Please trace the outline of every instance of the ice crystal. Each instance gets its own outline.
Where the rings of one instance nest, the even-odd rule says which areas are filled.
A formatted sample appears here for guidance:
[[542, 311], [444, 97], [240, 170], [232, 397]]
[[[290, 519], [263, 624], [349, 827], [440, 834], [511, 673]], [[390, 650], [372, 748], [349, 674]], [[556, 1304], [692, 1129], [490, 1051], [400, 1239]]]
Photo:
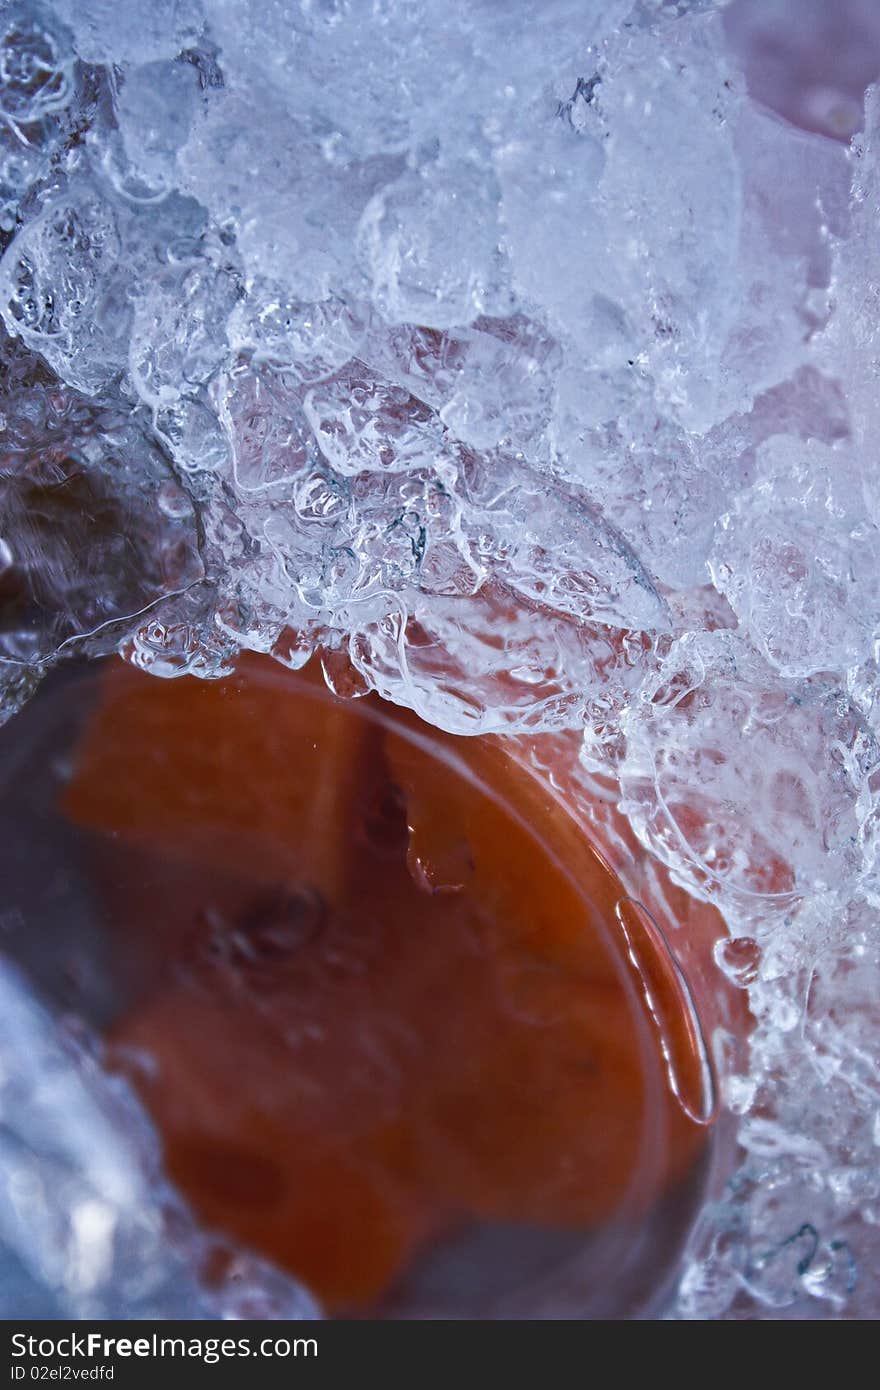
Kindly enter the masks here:
[[13, 714], [61, 654], [115, 651], [159, 676], [223, 674], [248, 647], [296, 667], [319, 647], [329, 681], [345, 693], [374, 689], [453, 732], [574, 730], [583, 736], [583, 774], [613, 776], [634, 831], [688, 889], [719, 904], [731, 928], [718, 965], [748, 996], [755, 1023], [748, 1074], [729, 1071], [724, 1090], [746, 1157], [724, 1200], [703, 1215], [674, 1308], [683, 1316], [864, 1313], [875, 1247], [878, 1080], [877, 767], [878, 304], [877, 208], [880, 195], [880, 23], [871, 1], [732, 0], [730, 5], [636, 0], [14, 0], [0, 5], [0, 372], [0, 677], [4, 715]]

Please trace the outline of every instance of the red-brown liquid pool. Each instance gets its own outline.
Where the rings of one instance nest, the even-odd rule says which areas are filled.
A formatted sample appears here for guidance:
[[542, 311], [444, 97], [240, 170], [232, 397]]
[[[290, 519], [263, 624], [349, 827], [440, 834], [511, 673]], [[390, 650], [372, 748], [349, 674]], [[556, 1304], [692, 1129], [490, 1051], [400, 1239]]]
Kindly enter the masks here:
[[378, 701], [337, 701], [313, 678], [254, 661], [225, 681], [156, 680], [116, 663], [104, 670], [99, 697], [78, 737], [60, 804], [65, 818], [90, 836], [92, 870], [112, 931], [113, 971], [123, 1003], [110, 1027], [111, 1054], [128, 1066], [162, 1137], [168, 1172], [203, 1220], [295, 1273], [333, 1314], [367, 1316], [387, 1302], [427, 1257], [470, 1232], [521, 1231], [580, 1240], [623, 1215], [636, 1224], [696, 1171], [706, 1142], [705, 1059], [680, 979], [583, 828], [501, 739], [453, 739]]

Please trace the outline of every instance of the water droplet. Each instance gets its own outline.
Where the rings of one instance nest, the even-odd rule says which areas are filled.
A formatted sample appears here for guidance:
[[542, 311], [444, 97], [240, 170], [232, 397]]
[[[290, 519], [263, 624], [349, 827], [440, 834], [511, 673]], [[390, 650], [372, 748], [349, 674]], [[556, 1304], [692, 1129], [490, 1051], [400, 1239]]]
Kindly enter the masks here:
[[635, 899], [623, 898], [615, 905], [615, 913], [626, 943], [628, 958], [638, 977], [641, 992], [655, 1030], [671, 1092], [688, 1118], [698, 1125], [708, 1125], [715, 1119], [718, 1103], [714, 1072], [690, 988], [658, 925], [642, 904]]
[[284, 628], [272, 648], [271, 654], [274, 660], [292, 670], [299, 670], [307, 664], [314, 652], [314, 642], [304, 632], [289, 628]]
[[352, 663], [346, 651], [338, 650], [324, 650], [321, 654], [321, 663], [327, 685], [334, 695], [345, 699], [360, 698], [369, 692], [369, 686], [361, 673]]

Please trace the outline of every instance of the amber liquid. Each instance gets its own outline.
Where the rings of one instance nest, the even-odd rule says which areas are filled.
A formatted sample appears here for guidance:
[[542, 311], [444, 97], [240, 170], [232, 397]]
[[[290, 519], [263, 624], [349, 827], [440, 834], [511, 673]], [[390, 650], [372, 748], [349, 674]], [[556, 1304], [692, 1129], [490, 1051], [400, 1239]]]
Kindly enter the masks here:
[[255, 663], [226, 682], [160, 681], [113, 665], [73, 755], [73, 774], [62, 797], [63, 815], [90, 835], [94, 878], [113, 931], [114, 974], [123, 1004], [110, 1031], [111, 1056], [132, 1075], [161, 1133], [168, 1172], [203, 1220], [298, 1275], [331, 1313], [364, 1315], [383, 1306], [438, 1250], [486, 1246], [486, 1232], [521, 1233], [505, 1263], [543, 1234], [545, 1250], [567, 1249], [624, 1211], [635, 1219], [693, 1172], [707, 1133], [667, 1083], [670, 1046], [680, 1086], [695, 1085], [699, 1063], [668, 966], [642, 942], [637, 980], [620, 922], [621, 884], [579, 828], [498, 739], [450, 739], [387, 707], [333, 700], [315, 681]]

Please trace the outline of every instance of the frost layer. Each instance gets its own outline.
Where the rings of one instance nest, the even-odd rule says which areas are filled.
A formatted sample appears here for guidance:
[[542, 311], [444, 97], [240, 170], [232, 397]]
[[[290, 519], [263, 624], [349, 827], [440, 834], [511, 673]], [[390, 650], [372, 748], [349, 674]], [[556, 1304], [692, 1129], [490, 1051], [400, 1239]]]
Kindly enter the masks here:
[[878, 426], [878, 99], [864, 91], [880, 70], [880, 33], [873, 4], [632, 0], [162, 0], [16, 0], [0, 5], [0, 296], [3, 390], [0, 448], [0, 675], [4, 714], [13, 713], [60, 654], [115, 651], [158, 675], [222, 675], [248, 647], [296, 668], [318, 647], [329, 682], [343, 694], [374, 690], [454, 732], [582, 730], [584, 774], [612, 777], [636, 833], [691, 891], [716, 901], [731, 927], [718, 966], [748, 994], [755, 1021], [748, 1075], [724, 1075], [745, 1158], [726, 1195], [698, 1229], [675, 1309], [681, 1316], [830, 1315], [868, 1311], [878, 1205], [877, 833]]

